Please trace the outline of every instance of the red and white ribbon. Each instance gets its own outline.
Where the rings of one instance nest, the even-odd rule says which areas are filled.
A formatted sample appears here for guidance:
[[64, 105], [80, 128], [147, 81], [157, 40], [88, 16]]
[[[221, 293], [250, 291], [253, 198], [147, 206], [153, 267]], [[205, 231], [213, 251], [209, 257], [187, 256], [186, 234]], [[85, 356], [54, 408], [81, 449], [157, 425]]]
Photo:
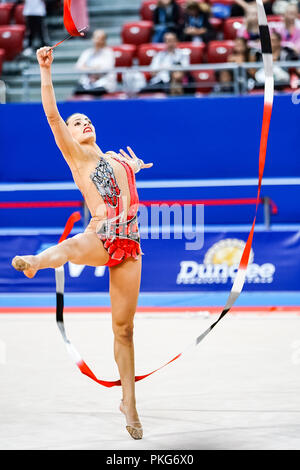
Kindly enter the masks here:
[[[272, 52], [269, 28], [262, 0], [256, 0], [258, 12], [258, 20], [265, 75], [264, 104], [259, 156], [259, 175], [255, 214], [252, 226], [243, 252], [236, 277], [232, 288], [225, 306], [218, 319], [193, 342], [191, 346], [197, 346], [212, 330], [230, 310], [238, 298], [243, 288], [251, 250], [258, 208], [260, 200], [261, 187], [265, 164], [267, 146], [272, 109], [274, 92], [273, 65]], [[99, 384], [106, 387], [121, 386], [121, 380], [109, 381], [98, 379], [82, 359], [77, 351], [67, 338], [64, 326], [63, 319], [64, 281], [64, 267], [56, 269], [56, 280], [57, 306], [56, 313], [57, 323], [66, 345], [68, 351], [82, 373], [86, 375]], [[68, 221], [63, 235], [60, 241], [64, 240], [69, 234], [75, 222], [81, 217], [78, 212], [73, 214]], [[176, 360], [185, 353], [182, 352], [157, 369], [149, 373], [135, 377], [136, 382], [142, 380], [165, 367]]]

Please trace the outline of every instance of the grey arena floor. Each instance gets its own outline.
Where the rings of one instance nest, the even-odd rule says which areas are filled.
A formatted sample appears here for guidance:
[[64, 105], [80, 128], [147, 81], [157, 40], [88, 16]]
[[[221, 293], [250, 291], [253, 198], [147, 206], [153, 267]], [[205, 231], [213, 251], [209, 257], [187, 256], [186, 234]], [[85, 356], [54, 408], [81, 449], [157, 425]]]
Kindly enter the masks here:
[[[52, 315], [2, 314], [0, 318], [0, 414], [0, 449], [179, 449], [300, 449], [300, 315], [286, 314], [259, 315], [243, 314], [225, 318], [203, 342], [184, 357], [137, 385], [137, 400], [145, 436], [142, 441], [132, 441], [125, 429], [124, 419], [118, 410], [121, 388], [105, 389], [81, 374], [68, 356]], [[198, 314], [138, 314], [135, 323], [136, 367], [138, 375], [158, 367], [183, 349], [214, 320]], [[99, 378], [117, 379], [117, 371], [113, 360], [111, 322], [108, 314], [67, 314], [66, 327], [70, 339]]]

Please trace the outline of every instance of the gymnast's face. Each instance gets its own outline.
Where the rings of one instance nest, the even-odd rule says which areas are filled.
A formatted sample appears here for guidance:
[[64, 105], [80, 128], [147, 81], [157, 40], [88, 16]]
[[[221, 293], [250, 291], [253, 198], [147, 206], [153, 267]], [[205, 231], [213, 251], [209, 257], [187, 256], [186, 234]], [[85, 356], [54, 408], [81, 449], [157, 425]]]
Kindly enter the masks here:
[[67, 121], [67, 125], [73, 138], [81, 144], [90, 143], [94, 143], [96, 140], [96, 136], [95, 129], [90, 119], [86, 116], [78, 113], [71, 116]]

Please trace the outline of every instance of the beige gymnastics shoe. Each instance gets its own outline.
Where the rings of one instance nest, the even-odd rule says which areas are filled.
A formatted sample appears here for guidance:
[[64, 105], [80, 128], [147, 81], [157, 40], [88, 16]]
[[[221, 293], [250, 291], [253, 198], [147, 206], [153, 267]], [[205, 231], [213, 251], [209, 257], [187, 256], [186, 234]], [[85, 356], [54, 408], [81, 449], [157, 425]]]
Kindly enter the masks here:
[[143, 438], [143, 429], [141, 423], [138, 421], [128, 422], [123, 401], [124, 400], [121, 400], [120, 407], [120, 411], [125, 415], [126, 419], [126, 429], [132, 438], [136, 440], [139, 440]]
[[17, 271], [24, 272], [24, 275], [29, 278], [32, 279], [35, 275], [37, 271], [37, 270], [32, 268], [30, 263], [25, 259], [28, 257], [15, 256], [17, 257], [14, 257], [11, 264]]

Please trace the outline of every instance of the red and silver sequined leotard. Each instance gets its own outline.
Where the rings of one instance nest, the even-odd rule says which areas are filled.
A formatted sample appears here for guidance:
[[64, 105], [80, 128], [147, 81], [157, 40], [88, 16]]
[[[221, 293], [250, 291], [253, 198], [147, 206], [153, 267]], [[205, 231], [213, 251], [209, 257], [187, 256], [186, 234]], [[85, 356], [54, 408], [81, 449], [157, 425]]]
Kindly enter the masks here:
[[134, 173], [130, 165], [115, 157], [111, 157], [116, 161], [122, 165], [126, 172], [130, 196], [130, 206], [128, 211], [124, 210], [124, 202], [112, 167], [106, 158], [101, 157], [95, 171], [89, 176], [101, 195], [106, 206], [107, 214], [107, 219], [101, 222], [98, 227], [97, 233], [109, 255], [110, 259], [106, 266], [115, 266], [131, 256], [136, 260], [141, 253], [140, 242], [137, 219], [137, 214], [139, 202], [136, 186]]

